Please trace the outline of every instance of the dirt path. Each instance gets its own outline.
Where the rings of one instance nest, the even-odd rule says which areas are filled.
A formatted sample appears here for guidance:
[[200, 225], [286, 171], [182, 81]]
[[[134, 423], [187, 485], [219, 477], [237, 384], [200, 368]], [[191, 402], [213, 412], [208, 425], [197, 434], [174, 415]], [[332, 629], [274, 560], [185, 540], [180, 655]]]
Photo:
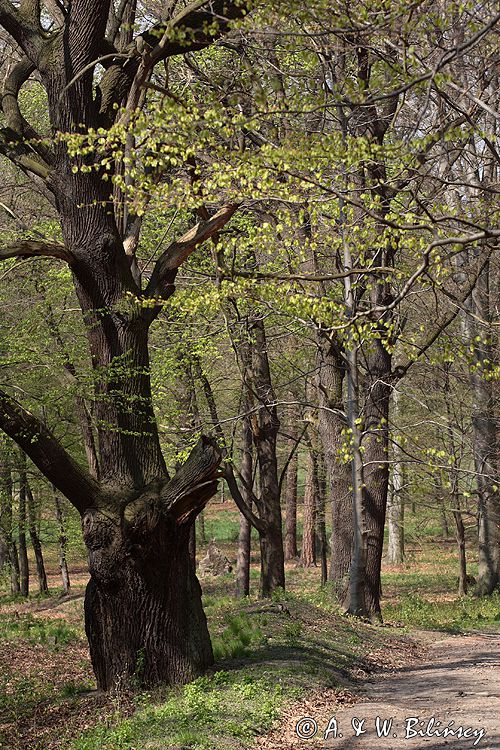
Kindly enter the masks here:
[[[375, 668], [371, 678], [362, 670], [352, 675], [357, 679], [356, 695], [348, 686], [340, 693], [334, 690], [315, 693], [291, 706], [275, 731], [257, 740], [256, 747], [263, 750], [418, 750], [475, 750], [500, 750], [500, 633], [447, 637], [427, 632], [420, 634], [419, 640], [395, 641], [389, 651], [385, 648], [367, 655], [369, 661]], [[442, 735], [447, 728], [455, 730], [455, 734]], [[331, 732], [325, 742], [325, 732], [329, 727]], [[296, 735], [299, 728], [303, 738]]]
[[[418, 748], [437, 750], [445, 747], [449, 750], [466, 750], [477, 747], [483, 750], [500, 750], [500, 634], [482, 634], [477, 635], [437, 638], [430, 645], [426, 661], [379, 675], [366, 686], [362, 700], [353, 706], [336, 711], [337, 737], [333, 732], [322, 747], [340, 750], [372, 750], [378, 748], [385, 750], [414, 750]], [[394, 722], [385, 726], [389, 736], [383, 736], [383, 720]], [[443, 735], [446, 728], [454, 730], [456, 734]], [[377, 716], [379, 720], [381, 737], [377, 737]], [[309, 745], [304, 740], [301, 748]], [[353, 727], [358, 727], [359, 737]]]

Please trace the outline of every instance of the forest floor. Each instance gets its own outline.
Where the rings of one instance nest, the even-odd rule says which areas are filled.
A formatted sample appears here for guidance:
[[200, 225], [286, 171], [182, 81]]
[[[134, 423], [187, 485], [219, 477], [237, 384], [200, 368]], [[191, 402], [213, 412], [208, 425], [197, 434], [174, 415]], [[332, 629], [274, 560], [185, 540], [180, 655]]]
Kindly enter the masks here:
[[[471, 596], [460, 598], [456, 596], [456, 552], [453, 543], [430, 538], [408, 546], [405, 564], [383, 567], [383, 626], [366, 624], [340, 614], [329, 586], [319, 587], [319, 569], [287, 564], [288, 591], [263, 602], [254, 594], [244, 601], [233, 599], [234, 573], [201, 579], [216, 663], [210, 674], [183, 688], [102, 696], [96, 691], [83, 629], [83, 596], [87, 575], [81, 549], [75, 548], [71, 561], [72, 595], [61, 597], [55, 553], [47, 555], [50, 597], [11, 598], [6, 592], [9, 580], [0, 581], [0, 750], [240, 750], [251, 747], [268, 750], [315, 750], [319, 748], [357, 748], [393, 750], [409, 747], [497, 750], [499, 727], [500, 595], [479, 600]], [[406, 719], [418, 716], [424, 723], [431, 719], [486, 732], [474, 746], [477, 736], [404, 739]], [[231, 560], [238, 520], [223, 504], [207, 515], [207, 538], [213, 538]], [[298, 719], [308, 716], [318, 722], [315, 738], [300, 740], [295, 731]], [[388, 737], [376, 738], [376, 716], [394, 721]], [[325, 743], [322, 738], [332, 716], [338, 721], [337, 736]], [[351, 719], [365, 719], [366, 733], [355, 739]], [[256, 556], [251, 571], [252, 592], [258, 589], [258, 561]], [[315, 726], [300, 725], [307, 734]]]

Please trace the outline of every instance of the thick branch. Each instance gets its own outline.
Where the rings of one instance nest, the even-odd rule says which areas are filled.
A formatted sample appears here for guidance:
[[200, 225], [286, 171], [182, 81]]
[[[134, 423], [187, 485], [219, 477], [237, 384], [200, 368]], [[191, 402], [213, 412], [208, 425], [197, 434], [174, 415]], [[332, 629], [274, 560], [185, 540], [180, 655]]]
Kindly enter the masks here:
[[57, 26], [61, 26], [65, 23], [66, 12], [63, 5], [61, 4], [60, 0], [45, 0], [45, 6]]
[[29, 257], [53, 257], [61, 259], [71, 265], [73, 258], [71, 254], [62, 244], [31, 240], [23, 240], [3, 248], [0, 247], [0, 261], [14, 257], [28, 258]]
[[20, 90], [35, 70], [35, 66], [28, 57], [24, 57], [15, 64], [7, 77], [5, 81], [2, 98], [2, 108], [8, 127], [22, 139], [29, 140], [32, 148], [48, 165], [53, 163], [53, 156], [48, 148], [42, 144], [40, 136], [22, 114], [19, 105], [18, 99]]
[[172, 56], [203, 49], [228, 32], [230, 22], [243, 17], [247, 11], [247, 3], [224, 0], [197, 0], [191, 3], [167, 23], [158, 24], [137, 37], [129, 49], [131, 58], [118, 61], [107, 70], [100, 83], [101, 101], [100, 113], [104, 122], [113, 118], [115, 105], [120, 104], [132, 88], [143, 87], [148, 80], [152, 70], [157, 63]]
[[[228, 2], [228, 0], [194, 0], [181, 11], [165, 26], [158, 25], [142, 35], [143, 42], [152, 47], [151, 57], [154, 63], [171, 56], [205, 48], [218, 38], [227, 32], [230, 22], [245, 17], [249, 4], [244, 2]], [[176, 30], [182, 30], [182, 35], [176, 34]]]
[[173, 293], [174, 289], [173, 285], [179, 268], [198, 246], [218, 232], [230, 219], [238, 208], [238, 204], [229, 204], [216, 213], [211, 219], [199, 223], [185, 234], [177, 241], [173, 243], [162, 253], [155, 266], [146, 291], [146, 296], [152, 298], [158, 297], [167, 298]]
[[192, 451], [188, 459], [161, 492], [161, 499], [163, 507], [172, 515], [179, 524], [192, 521], [204, 507], [217, 490], [217, 480], [220, 475], [221, 452], [215, 440], [203, 436]]
[[[254, 514], [242, 495], [234, 474], [233, 469], [231, 465], [226, 465], [224, 472], [224, 477], [226, 481], [233, 499], [238, 508], [238, 509], [248, 522], [258, 531], [260, 535], [265, 536], [267, 529], [267, 527], [264, 521]], [[255, 496], [252, 491], [252, 495], [255, 501]], [[246, 487], [247, 491], [251, 488]]]
[[0, 389], [0, 428], [19, 445], [48, 480], [56, 486], [82, 514], [87, 508], [97, 504], [99, 495], [99, 486], [85, 470], [78, 465], [41, 421], [24, 408], [14, 399]]
[[20, 139], [19, 135], [9, 128], [2, 128], [0, 131], [0, 154], [2, 154], [21, 169], [25, 173], [29, 175], [35, 175], [46, 181], [50, 173], [50, 168], [39, 156], [34, 149]]
[[36, 59], [42, 43], [42, 38], [39, 34], [37, 28], [31, 24], [27, 18], [18, 10], [12, 4], [9, 0], [0, 0], [0, 24], [13, 38], [19, 45], [24, 52], [32, 59]]

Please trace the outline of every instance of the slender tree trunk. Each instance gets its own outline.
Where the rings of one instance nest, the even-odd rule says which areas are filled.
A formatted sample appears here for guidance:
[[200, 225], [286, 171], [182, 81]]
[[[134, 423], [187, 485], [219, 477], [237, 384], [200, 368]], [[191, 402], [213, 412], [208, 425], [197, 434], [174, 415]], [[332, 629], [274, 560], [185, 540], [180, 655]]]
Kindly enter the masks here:
[[259, 472], [260, 516], [265, 525], [265, 533], [260, 535], [261, 566], [261, 594], [265, 597], [270, 596], [276, 589], [285, 587], [284, 555], [277, 454], [277, 437], [280, 425], [277, 412], [275, 396], [272, 385], [267, 348], [267, 344], [263, 320], [257, 317], [252, 323], [251, 331], [253, 338], [251, 345], [251, 383], [256, 402], [260, 407], [252, 416], [251, 425]]
[[[490, 595], [500, 584], [500, 493], [498, 489], [498, 468], [495, 405], [492, 379], [484, 376], [490, 362], [494, 361], [491, 326], [479, 332], [480, 336], [473, 336], [474, 358], [475, 367], [471, 377], [473, 396], [473, 413], [472, 417], [474, 448], [474, 458], [477, 478], [478, 504], [479, 565], [476, 594], [480, 596]], [[473, 311], [481, 319], [489, 323], [491, 319], [490, 302], [490, 271], [488, 263], [480, 276], [472, 299]], [[479, 329], [473, 324], [472, 328], [478, 333]]]
[[314, 458], [311, 447], [308, 451], [305, 487], [303, 509], [303, 532], [302, 536], [301, 561], [302, 566], [306, 567], [310, 567], [316, 564], [316, 541], [315, 537], [316, 495], [316, 467]]
[[347, 415], [348, 425], [351, 433], [352, 449], [352, 510], [353, 544], [349, 577], [349, 584], [344, 605], [346, 612], [364, 618], [367, 614], [367, 540], [364, 474], [363, 456], [361, 450], [361, 439], [358, 395], [359, 391], [358, 376], [358, 349], [352, 340], [347, 353], [347, 376], [348, 382]]
[[61, 501], [55, 487], [53, 485], [53, 493], [56, 516], [59, 528], [59, 565], [61, 574], [63, 590], [64, 594], [68, 594], [70, 590], [70, 579], [66, 555], [67, 539]]
[[437, 500], [439, 511], [439, 515], [442, 529], [443, 539], [448, 540], [450, 536], [450, 532], [447, 514], [445, 495], [441, 476], [438, 473], [435, 478], [435, 482], [437, 490]]
[[[240, 526], [238, 544], [236, 574], [236, 597], [241, 598], [249, 595], [250, 591], [250, 567], [251, 545], [251, 524], [241, 512], [240, 514]], [[241, 474], [243, 482], [241, 493], [246, 504], [251, 508], [252, 504], [251, 496], [248, 488], [251, 488], [253, 483], [253, 453], [252, 432], [250, 423], [248, 418], [244, 418], [243, 422], [242, 439], [242, 453]]]
[[48, 587], [46, 574], [43, 556], [42, 547], [36, 526], [36, 518], [35, 503], [32, 491], [28, 481], [26, 484], [26, 493], [28, 514], [29, 530], [31, 542], [34, 552], [40, 593], [48, 593]]
[[298, 470], [298, 450], [295, 450], [288, 466], [286, 475], [285, 496], [285, 529], [284, 552], [286, 561], [297, 559], [298, 555], [297, 542], [297, 492]]
[[450, 377], [450, 367], [446, 363], [445, 370], [444, 395], [445, 399], [447, 419], [447, 451], [452, 458], [451, 481], [451, 489], [450, 494], [453, 516], [454, 517], [459, 560], [459, 579], [458, 590], [459, 596], [465, 596], [468, 588], [467, 579], [466, 554], [465, 532], [461, 509], [459, 485], [460, 456], [456, 440], [454, 426], [455, 422], [453, 408], [453, 399], [451, 394]]
[[459, 596], [465, 596], [468, 590], [467, 575], [466, 552], [465, 530], [461, 510], [460, 499], [457, 491], [452, 498], [454, 508], [453, 512], [456, 526], [456, 533], [459, 555], [459, 581], [458, 590]]
[[8, 548], [1, 532], [0, 535], [0, 573], [2, 572], [3, 568], [8, 557]]
[[9, 557], [11, 569], [11, 595], [18, 595], [21, 593], [20, 580], [20, 568], [18, 551], [14, 539], [11, 539], [11, 542], [9, 546]]
[[[401, 564], [404, 560], [404, 496], [403, 492], [404, 482], [404, 470], [401, 458], [401, 449], [397, 442], [399, 436], [395, 435], [392, 452], [393, 456], [392, 479], [389, 493], [387, 510], [388, 532], [387, 561], [393, 564]], [[399, 413], [399, 400], [400, 396], [398, 391], [395, 388], [393, 392], [394, 416], [395, 422]]]
[[317, 333], [317, 372], [316, 385], [318, 397], [318, 429], [322, 443], [327, 477], [328, 495], [332, 510], [331, 556], [330, 575], [335, 594], [339, 601], [344, 601], [347, 590], [353, 543], [352, 502], [352, 470], [350, 464], [341, 460], [341, 451], [344, 439], [343, 434], [346, 425], [344, 413], [343, 383], [345, 366], [339, 344], [331, 331], [328, 336], [320, 329]]
[[26, 486], [27, 482], [26, 475], [26, 461], [24, 453], [20, 451], [19, 470], [19, 479], [20, 483], [19, 487], [18, 506], [19, 529], [18, 534], [19, 558], [20, 576], [20, 592], [23, 597], [29, 597], [29, 567], [27, 551], [26, 532], [27, 523], [26, 508]]
[[383, 549], [385, 520], [389, 482], [389, 465], [388, 458], [389, 436], [389, 408], [391, 389], [389, 383], [391, 375], [391, 357], [381, 340], [377, 339], [370, 344], [370, 352], [367, 356], [369, 374], [367, 380], [365, 402], [365, 434], [363, 445], [366, 521], [367, 534], [366, 603], [368, 616], [373, 620], [381, 620], [380, 596], [381, 592], [381, 565]]
[[15, 596], [20, 594], [20, 570], [18, 553], [13, 531], [13, 491], [10, 456], [0, 443], [0, 522], [2, 530], [2, 534], [5, 540], [10, 569], [11, 594]]
[[315, 493], [316, 499], [316, 507], [315, 511], [316, 521], [317, 556], [319, 556], [321, 571], [321, 585], [323, 586], [327, 583], [328, 577], [327, 543], [325, 513], [325, 497], [326, 493], [325, 468], [323, 463], [321, 454], [316, 454], [316, 470], [315, 474], [316, 480], [316, 489]]

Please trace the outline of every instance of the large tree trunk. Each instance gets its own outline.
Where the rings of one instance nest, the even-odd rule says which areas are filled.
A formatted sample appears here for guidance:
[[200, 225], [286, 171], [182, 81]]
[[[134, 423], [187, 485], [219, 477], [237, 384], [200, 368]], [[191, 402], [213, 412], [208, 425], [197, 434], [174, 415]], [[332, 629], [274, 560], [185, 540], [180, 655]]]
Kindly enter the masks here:
[[389, 383], [391, 374], [391, 356], [380, 340], [377, 339], [370, 344], [370, 351], [367, 356], [368, 368], [365, 402], [365, 436], [363, 440], [364, 452], [365, 512], [367, 535], [366, 585], [365, 600], [368, 616], [373, 620], [381, 620], [380, 596], [381, 592], [381, 563], [383, 550], [384, 530], [389, 482], [389, 464], [388, 457], [389, 435], [389, 410], [391, 387]]
[[87, 509], [82, 518], [83, 535], [89, 554], [90, 579], [85, 600], [85, 620], [92, 661], [99, 687], [108, 690], [134, 677], [142, 684], [153, 685], [162, 682], [174, 684], [187, 682], [203, 672], [214, 660], [207, 625], [201, 602], [201, 589], [189, 556], [189, 540], [190, 528], [197, 515], [216, 491], [220, 453], [214, 441], [202, 439], [193, 450], [188, 459], [172, 479], [155, 480], [144, 492], [123, 499], [119, 506]]
[[206, 621], [201, 602], [201, 589], [190, 561], [188, 548], [189, 526], [180, 527], [167, 517], [156, 519], [155, 528], [149, 531], [146, 543], [143, 547], [134, 531], [96, 511], [89, 511], [83, 518], [84, 537], [89, 553], [90, 579], [85, 598], [85, 623], [93, 666], [99, 689], [109, 690], [124, 684], [134, 675], [141, 684], [152, 685], [162, 682], [174, 684], [188, 682], [203, 672], [214, 660]]
[[336, 597], [342, 602], [345, 598], [347, 588], [353, 541], [352, 502], [352, 473], [350, 464], [341, 461], [341, 450], [344, 438], [342, 432], [346, 425], [344, 416], [343, 382], [345, 367], [338, 341], [320, 330], [317, 334], [317, 377], [316, 381], [319, 408], [318, 413], [318, 430], [322, 441], [329, 494], [332, 505], [332, 524], [330, 576]]

